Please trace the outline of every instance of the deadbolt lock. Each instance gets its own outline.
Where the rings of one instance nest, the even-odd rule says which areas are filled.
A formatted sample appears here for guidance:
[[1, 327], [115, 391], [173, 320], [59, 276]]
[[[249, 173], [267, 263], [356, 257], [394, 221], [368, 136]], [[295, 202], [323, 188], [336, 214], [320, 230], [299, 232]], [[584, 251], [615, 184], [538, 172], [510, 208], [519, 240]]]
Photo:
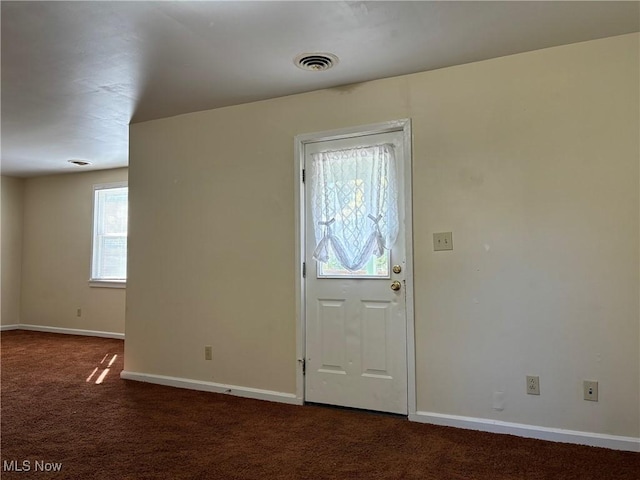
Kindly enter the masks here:
[[401, 284], [398, 280], [392, 282], [390, 287], [393, 291], [397, 291], [400, 290], [401, 286]]
[[392, 268], [393, 273], [397, 274], [401, 273], [402, 269], [403, 268], [399, 265], [394, 265]]

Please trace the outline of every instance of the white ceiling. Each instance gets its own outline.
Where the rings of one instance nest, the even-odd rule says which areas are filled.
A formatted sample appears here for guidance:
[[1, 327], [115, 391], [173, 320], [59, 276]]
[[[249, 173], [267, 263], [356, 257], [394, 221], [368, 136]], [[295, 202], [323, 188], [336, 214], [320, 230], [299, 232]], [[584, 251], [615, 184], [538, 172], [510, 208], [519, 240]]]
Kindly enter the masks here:
[[[107, 2], [1, 1], [1, 67], [2, 175], [29, 176], [80, 170], [69, 159], [87, 160], [93, 164], [85, 169], [111, 168], [128, 165], [128, 124], [163, 117], [477, 61], [542, 48], [640, 31], [640, 2], [457, 2], [451, 1], [429, 2], [275, 2], [223, 1]], [[301, 52], [333, 52], [341, 60], [335, 68], [321, 73], [297, 69], [291, 60]]]

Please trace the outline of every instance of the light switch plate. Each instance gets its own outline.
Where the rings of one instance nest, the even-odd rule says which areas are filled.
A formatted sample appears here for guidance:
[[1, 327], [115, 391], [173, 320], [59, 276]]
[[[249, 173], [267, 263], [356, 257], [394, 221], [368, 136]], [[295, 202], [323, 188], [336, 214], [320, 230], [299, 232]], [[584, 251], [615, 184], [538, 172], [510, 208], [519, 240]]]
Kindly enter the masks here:
[[433, 235], [434, 251], [453, 250], [452, 236], [452, 232], [442, 232], [440, 233], [434, 233]]

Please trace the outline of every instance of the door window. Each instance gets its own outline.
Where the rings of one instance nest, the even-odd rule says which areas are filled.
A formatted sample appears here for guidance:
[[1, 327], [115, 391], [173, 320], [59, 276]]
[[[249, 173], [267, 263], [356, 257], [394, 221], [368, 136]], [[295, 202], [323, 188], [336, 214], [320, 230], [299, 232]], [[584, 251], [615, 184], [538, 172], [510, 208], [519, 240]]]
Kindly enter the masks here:
[[351, 278], [390, 278], [390, 258], [388, 250], [384, 250], [383, 255], [376, 257], [373, 253], [366, 264], [360, 269], [356, 271], [351, 271], [341, 265], [338, 259], [330, 248], [327, 263], [318, 262], [317, 267], [317, 278], [334, 278], [338, 277]]
[[316, 242], [313, 258], [318, 262], [317, 277], [376, 277], [389, 278], [389, 249], [393, 246], [398, 234], [397, 180], [394, 147], [390, 143], [372, 146], [320, 152], [312, 154], [311, 171], [312, 218]]

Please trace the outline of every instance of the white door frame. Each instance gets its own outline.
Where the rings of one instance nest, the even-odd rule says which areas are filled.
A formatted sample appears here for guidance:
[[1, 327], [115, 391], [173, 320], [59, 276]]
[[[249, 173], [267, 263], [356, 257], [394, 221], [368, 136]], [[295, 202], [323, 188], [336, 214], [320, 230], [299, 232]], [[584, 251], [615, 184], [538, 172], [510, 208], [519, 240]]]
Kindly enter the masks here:
[[403, 135], [403, 146], [405, 154], [404, 175], [405, 238], [406, 264], [405, 269], [406, 275], [405, 282], [407, 334], [407, 395], [409, 416], [416, 414], [415, 342], [414, 314], [413, 262], [412, 172], [412, 139], [410, 119], [397, 120], [361, 126], [297, 135], [294, 140], [295, 175], [294, 179], [296, 220], [295, 225], [296, 238], [295, 249], [296, 343], [297, 366], [296, 375], [296, 397], [299, 403], [304, 403], [305, 398], [303, 369], [305, 354], [306, 331], [305, 304], [305, 281], [302, 268], [305, 256], [305, 198], [302, 179], [305, 157], [305, 144], [367, 135], [401, 131]]

